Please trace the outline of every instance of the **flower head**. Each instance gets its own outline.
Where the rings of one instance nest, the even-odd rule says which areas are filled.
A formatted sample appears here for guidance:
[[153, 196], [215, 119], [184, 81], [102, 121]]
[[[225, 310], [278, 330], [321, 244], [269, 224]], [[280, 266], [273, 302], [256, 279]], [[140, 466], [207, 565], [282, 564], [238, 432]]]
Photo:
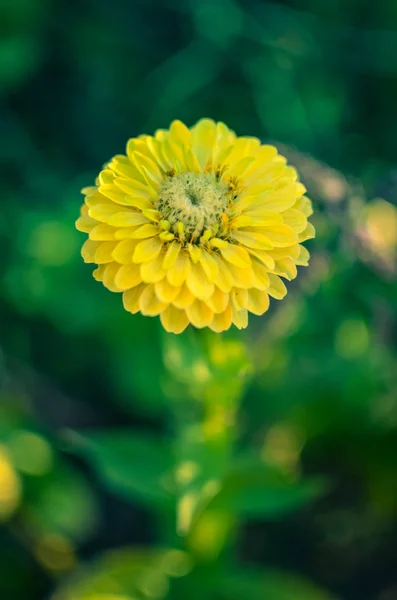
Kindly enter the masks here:
[[237, 137], [224, 123], [203, 119], [190, 129], [179, 121], [174, 121], [168, 130], [157, 130], [154, 136], [144, 135], [129, 140], [126, 155], [116, 155], [99, 174], [95, 186], [83, 189], [85, 200], [76, 227], [90, 236], [81, 249], [84, 261], [98, 265], [93, 276], [113, 292], [122, 292], [126, 311], [152, 316], [159, 315], [164, 328], [169, 332], [181, 333], [190, 323], [199, 328], [208, 327], [217, 332], [228, 329], [232, 324], [244, 329], [248, 323], [248, 311], [260, 316], [268, 309], [270, 296], [281, 300], [287, 292], [281, 277], [291, 280], [297, 276], [296, 265], [307, 265], [309, 254], [300, 243], [314, 236], [314, 227], [306, 220], [312, 213], [311, 202], [305, 195], [305, 188], [297, 179], [297, 173], [275, 149], [252, 137]]

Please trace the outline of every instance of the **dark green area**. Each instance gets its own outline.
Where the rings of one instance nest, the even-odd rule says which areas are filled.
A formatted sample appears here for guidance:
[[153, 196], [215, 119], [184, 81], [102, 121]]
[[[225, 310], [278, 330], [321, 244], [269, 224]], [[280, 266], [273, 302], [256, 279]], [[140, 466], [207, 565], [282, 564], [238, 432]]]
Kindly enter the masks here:
[[[191, 0], [187, 2], [131, 0], [8, 0], [0, 6], [0, 154], [1, 184], [0, 237], [0, 549], [0, 597], [15, 600], [55, 598], [79, 598], [129, 600], [148, 598], [238, 600], [325, 600], [331, 596], [347, 600], [392, 600], [397, 597], [397, 162], [397, 3], [392, 0], [370, 3], [363, 0], [326, 1]], [[314, 204], [317, 238], [308, 243], [312, 262], [289, 287], [289, 294], [262, 318], [251, 318], [248, 331], [226, 335], [231, 351], [226, 367], [216, 362], [225, 350], [209, 343], [205, 356], [193, 336], [167, 342], [157, 320], [125, 313], [119, 297], [95, 282], [79, 254], [84, 236], [73, 229], [81, 201], [80, 188], [92, 183], [99, 169], [112, 155], [123, 152], [127, 138], [167, 127], [175, 117], [191, 125], [204, 115], [227, 123], [234, 131], [275, 143], [300, 172]], [[209, 398], [241, 389], [242, 373], [251, 373], [256, 367], [237, 420], [238, 444], [232, 464], [224, 473], [221, 492], [205, 506], [198, 503], [188, 545], [204, 558], [195, 567], [185, 552], [165, 549], [184, 547], [170, 525], [178, 490], [169, 485], [169, 467], [181, 449], [172, 437], [171, 412], [193, 417], [185, 403], [202, 392]], [[217, 466], [212, 458], [184, 439], [181, 445], [187, 457], [198, 461], [208, 475]], [[204, 390], [197, 384], [195, 366], [204, 364], [213, 384]], [[231, 555], [220, 550], [237, 515]], [[90, 564], [100, 556], [74, 584], [77, 563]], [[247, 347], [248, 359], [237, 349], [242, 340]]]

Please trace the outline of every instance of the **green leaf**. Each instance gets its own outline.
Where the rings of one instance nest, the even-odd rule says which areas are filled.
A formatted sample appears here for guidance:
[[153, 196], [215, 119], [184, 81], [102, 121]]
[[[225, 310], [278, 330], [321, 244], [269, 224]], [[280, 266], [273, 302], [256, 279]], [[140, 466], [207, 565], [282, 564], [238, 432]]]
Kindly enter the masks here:
[[126, 429], [113, 432], [100, 431], [96, 432], [69, 432], [67, 438], [70, 444], [70, 450], [86, 458], [94, 468], [103, 482], [107, 487], [128, 499], [139, 500], [156, 505], [167, 506], [172, 500], [170, 471], [173, 463], [172, 450], [170, 444], [157, 437]]
[[287, 513], [298, 509], [317, 498], [326, 491], [327, 487], [324, 478], [312, 478], [301, 481], [292, 479], [290, 475], [262, 461], [257, 456], [248, 456], [236, 460], [226, 476], [220, 491], [209, 505], [210, 509], [230, 512], [245, 518], [277, 518]]
[[59, 589], [52, 598], [52, 600], [102, 600], [127, 600], [148, 597], [158, 600], [164, 599], [168, 595], [170, 579], [184, 576], [191, 569], [191, 562], [187, 554], [181, 551], [173, 549], [163, 549], [127, 548], [107, 552], [96, 560], [90, 565], [82, 569]]
[[261, 600], [267, 599], [272, 600], [332, 600], [332, 596], [309, 581], [297, 575], [273, 570], [260, 571], [255, 569], [249, 569], [220, 577], [214, 586], [218, 589], [219, 597], [222, 600]]

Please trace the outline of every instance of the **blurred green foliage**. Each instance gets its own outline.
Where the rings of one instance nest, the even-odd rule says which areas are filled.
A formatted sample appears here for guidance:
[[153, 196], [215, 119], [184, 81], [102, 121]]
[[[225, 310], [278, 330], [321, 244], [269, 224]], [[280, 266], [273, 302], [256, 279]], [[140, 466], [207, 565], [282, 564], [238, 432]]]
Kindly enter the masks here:
[[[397, 133], [397, 4], [391, 0], [373, 4], [360, 0], [340, 2], [235, 0], [128, 1], [7, 0], [0, 5], [1, 198], [0, 241], [0, 596], [14, 600], [133, 600], [145, 598], [324, 600], [332, 596], [354, 600], [392, 600], [397, 597], [397, 360], [397, 174], [395, 144]], [[102, 163], [122, 150], [128, 137], [167, 126], [176, 117], [190, 125], [203, 115], [222, 120], [240, 134], [254, 135], [277, 144], [299, 171], [314, 203], [317, 238], [310, 242], [311, 265], [263, 318], [252, 318], [247, 332], [217, 336], [165, 336], [156, 320], [123, 312], [119, 298], [96, 283], [80, 258], [81, 235], [73, 228], [80, 206], [79, 189], [91, 183]]]

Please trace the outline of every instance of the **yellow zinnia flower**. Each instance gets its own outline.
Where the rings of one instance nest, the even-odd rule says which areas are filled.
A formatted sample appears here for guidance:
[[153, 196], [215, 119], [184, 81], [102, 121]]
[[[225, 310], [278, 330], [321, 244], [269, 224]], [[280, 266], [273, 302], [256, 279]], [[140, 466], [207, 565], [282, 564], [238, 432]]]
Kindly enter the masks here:
[[127, 155], [116, 155], [99, 174], [95, 186], [82, 189], [85, 199], [76, 227], [90, 236], [81, 249], [85, 262], [98, 264], [93, 276], [113, 292], [122, 292], [126, 311], [152, 316], [159, 315], [163, 326], [168, 332], [181, 333], [190, 323], [199, 328], [208, 326], [217, 333], [226, 330], [233, 324], [240, 328], [248, 326], [248, 311], [261, 316], [269, 307], [269, 295], [280, 300], [287, 292], [280, 276], [290, 280], [296, 277], [298, 265], [307, 265], [309, 254], [300, 243], [314, 236], [314, 227], [306, 220], [312, 213], [311, 201], [305, 196], [305, 188], [297, 179], [297, 173], [271, 145], [263, 145], [254, 137], [238, 137], [223, 123], [203, 118], [189, 130], [181, 121], [174, 121], [168, 130], [157, 130], [154, 136], [144, 135], [128, 140]]

